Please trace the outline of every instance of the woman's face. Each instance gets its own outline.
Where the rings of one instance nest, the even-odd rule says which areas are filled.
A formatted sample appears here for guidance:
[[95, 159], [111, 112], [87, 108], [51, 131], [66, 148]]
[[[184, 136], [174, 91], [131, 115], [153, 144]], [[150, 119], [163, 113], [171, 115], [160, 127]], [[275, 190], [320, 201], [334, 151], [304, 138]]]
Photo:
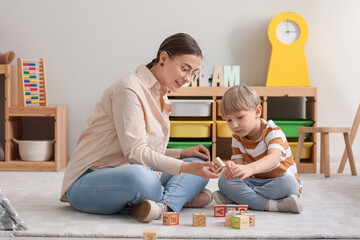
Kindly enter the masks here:
[[175, 92], [179, 90], [182, 86], [192, 80], [196, 72], [199, 69], [202, 58], [200, 56], [187, 54], [185, 55], [181, 55], [175, 56], [171, 59], [171, 53], [162, 52], [160, 56], [160, 63], [163, 63], [165, 65], [160, 67], [162, 73], [160, 79], [158, 79], [162, 87], [167, 87], [170, 91]]

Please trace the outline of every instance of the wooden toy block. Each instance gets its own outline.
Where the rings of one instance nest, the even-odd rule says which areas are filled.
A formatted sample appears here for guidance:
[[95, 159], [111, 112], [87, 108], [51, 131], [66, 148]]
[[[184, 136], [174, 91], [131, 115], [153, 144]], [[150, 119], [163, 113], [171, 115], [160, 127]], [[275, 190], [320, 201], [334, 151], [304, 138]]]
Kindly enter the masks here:
[[196, 227], [206, 227], [206, 214], [202, 213], [194, 213], [193, 216], [193, 226]]
[[242, 215], [249, 216], [249, 226], [251, 227], [255, 226], [255, 214], [248, 212], [244, 212], [240, 214]]
[[235, 211], [239, 211], [237, 209], [237, 205], [226, 204], [226, 207], [225, 212], [227, 213], [231, 211], [234, 212]]
[[156, 233], [158, 233], [154, 230], [144, 230], [143, 233], [143, 240], [156, 240]]
[[173, 225], [179, 225], [179, 213], [173, 212], [164, 212], [163, 215], [163, 224], [166, 225], [170, 226]]
[[214, 164], [211, 168], [210, 166], [210, 171], [215, 172], [213, 173], [218, 173], [223, 168], [226, 166], [224, 162], [218, 157], [216, 157], [216, 158], [213, 162]]
[[225, 210], [226, 206], [224, 205], [214, 205], [214, 217], [225, 217], [225, 215], [226, 211]]
[[234, 215], [236, 216], [232, 216], [232, 228], [241, 229], [249, 228], [249, 216], [243, 215]]
[[248, 211], [249, 209], [248, 205], [237, 205], [237, 209], [235, 210], [240, 211]]
[[238, 211], [230, 211], [226, 213], [225, 220], [225, 226], [230, 227], [232, 226], [232, 216], [236, 215], [240, 215], [240, 212]]

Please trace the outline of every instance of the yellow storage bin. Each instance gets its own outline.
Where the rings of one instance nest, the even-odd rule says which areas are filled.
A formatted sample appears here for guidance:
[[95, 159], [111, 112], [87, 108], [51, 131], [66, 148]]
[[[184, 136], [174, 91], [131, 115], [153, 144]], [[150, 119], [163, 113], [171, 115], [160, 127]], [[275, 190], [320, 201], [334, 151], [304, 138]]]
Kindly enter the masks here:
[[226, 121], [216, 121], [217, 131], [217, 136], [220, 137], [230, 138], [232, 137], [232, 133], [227, 124]]
[[220, 109], [220, 105], [221, 99], [217, 99], [219, 100], [216, 100], [217, 114], [217, 116], [221, 116]]
[[[307, 159], [311, 157], [311, 147], [315, 144], [312, 142], [304, 142], [303, 149], [302, 147], [301, 159]], [[296, 153], [296, 152], [298, 144], [297, 142], [289, 142], [289, 144], [292, 154], [292, 155], [295, 159]]]
[[211, 125], [214, 121], [179, 121], [173, 120], [175, 121], [170, 121], [170, 137], [173, 138], [207, 138], [211, 136]]

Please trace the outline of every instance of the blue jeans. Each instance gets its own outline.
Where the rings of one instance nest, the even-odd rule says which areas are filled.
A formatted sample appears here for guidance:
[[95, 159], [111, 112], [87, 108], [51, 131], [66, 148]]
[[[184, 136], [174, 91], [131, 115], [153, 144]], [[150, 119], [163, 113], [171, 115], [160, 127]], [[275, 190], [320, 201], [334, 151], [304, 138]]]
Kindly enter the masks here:
[[[66, 196], [70, 204], [76, 209], [83, 212], [101, 214], [114, 214], [118, 213], [123, 209], [128, 206], [128, 203], [134, 204], [138, 204], [146, 199], [158, 202], [165, 202], [174, 212], [179, 212], [185, 204], [198, 195], [207, 184], [209, 180], [198, 176], [184, 173], [180, 175], [172, 175], [163, 173], [160, 179], [154, 171], [142, 165], [133, 164], [117, 167], [100, 169], [95, 171], [89, 170], [74, 183], [66, 193]], [[195, 157], [181, 159], [186, 162], [199, 161], [205, 160]]]
[[267, 179], [251, 178], [247, 178], [242, 181], [237, 177], [232, 180], [221, 177], [218, 182], [218, 186], [221, 193], [225, 195], [230, 199], [238, 204], [245, 204], [249, 206], [249, 208], [256, 210], [264, 210], [266, 203], [271, 199], [275, 200], [282, 199], [294, 194], [300, 197], [299, 187], [299, 183], [293, 175], [289, 174], [282, 174], [275, 178]]

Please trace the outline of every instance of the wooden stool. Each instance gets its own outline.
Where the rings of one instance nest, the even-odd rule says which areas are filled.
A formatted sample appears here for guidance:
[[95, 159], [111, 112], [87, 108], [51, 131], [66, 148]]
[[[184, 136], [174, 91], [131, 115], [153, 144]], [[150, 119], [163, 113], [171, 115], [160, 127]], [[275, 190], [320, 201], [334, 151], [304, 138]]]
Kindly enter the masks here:
[[304, 141], [306, 133], [321, 133], [321, 140], [320, 163], [320, 173], [324, 172], [325, 177], [330, 177], [330, 165], [329, 142], [329, 133], [343, 133], [348, 157], [352, 175], [357, 175], [355, 163], [350, 141], [349, 135], [350, 131], [350, 128], [344, 127], [299, 127], [298, 130], [300, 134], [299, 137], [297, 151], [295, 159], [296, 164], [298, 165], [300, 161], [301, 154]]

